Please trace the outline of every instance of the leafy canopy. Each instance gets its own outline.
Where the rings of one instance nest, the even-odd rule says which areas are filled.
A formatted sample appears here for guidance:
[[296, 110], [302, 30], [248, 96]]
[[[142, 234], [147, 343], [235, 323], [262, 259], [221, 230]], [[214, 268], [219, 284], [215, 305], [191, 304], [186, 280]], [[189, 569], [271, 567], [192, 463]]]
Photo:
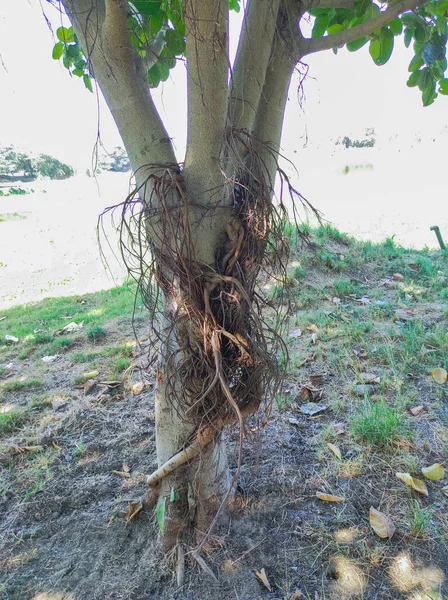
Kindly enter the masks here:
[[[421, 92], [424, 107], [432, 104], [439, 94], [448, 95], [448, 87], [446, 49], [448, 34], [448, 0], [431, 0], [415, 10], [406, 12], [369, 34], [344, 44], [349, 52], [354, 52], [369, 43], [369, 54], [376, 65], [381, 66], [388, 62], [393, 52], [396, 37], [402, 36], [406, 47], [412, 46], [414, 54], [408, 69], [410, 73], [407, 83], [408, 87], [417, 87]], [[169, 78], [170, 71], [185, 55], [185, 25], [183, 17], [183, 0], [135, 0], [129, 3], [128, 20], [131, 43], [142, 58], [149, 62], [148, 86], [154, 88]], [[350, 8], [310, 8], [307, 12], [314, 19], [312, 38], [324, 37], [346, 31], [363, 24], [379, 15], [387, 9], [387, 5], [367, 0], [356, 0]], [[53, 59], [62, 59], [64, 65], [73, 75], [83, 79], [85, 86], [92, 92], [92, 72], [87, 58], [72, 27], [59, 27], [56, 32], [58, 40], [53, 49]], [[229, 0], [229, 10], [240, 12], [240, 0]], [[338, 52], [337, 46], [333, 51]]]

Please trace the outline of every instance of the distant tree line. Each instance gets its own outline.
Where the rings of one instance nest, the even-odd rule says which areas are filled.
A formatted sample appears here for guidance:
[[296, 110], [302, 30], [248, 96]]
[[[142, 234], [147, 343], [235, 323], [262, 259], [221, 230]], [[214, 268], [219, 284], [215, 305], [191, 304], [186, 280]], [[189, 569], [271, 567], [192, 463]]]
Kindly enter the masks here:
[[41, 154], [37, 156], [33, 156], [27, 153], [19, 151], [12, 146], [0, 147], [0, 180], [7, 181], [33, 180], [39, 177], [46, 177], [53, 180], [60, 180], [68, 178], [74, 175], [73, 168], [49, 155]]

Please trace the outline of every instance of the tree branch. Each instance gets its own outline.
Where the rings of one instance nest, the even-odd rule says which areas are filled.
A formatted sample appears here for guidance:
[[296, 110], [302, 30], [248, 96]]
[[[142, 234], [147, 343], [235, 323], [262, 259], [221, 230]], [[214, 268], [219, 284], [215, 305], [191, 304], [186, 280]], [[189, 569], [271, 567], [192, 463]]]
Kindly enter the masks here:
[[228, 45], [228, 0], [187, 0], [185, 4], [186, 43], [188, 80], [187, 84], [188, 100], [187, 149], [184, 172], [188, 178], [211, 188], [223, 182], [219, 162], [224, 135], [227, 107]]
[[401, 0], [373, 18], [359, 25], [343, 31], [323, 37], [313, 38], [311, 39], [303, 38], [299, 32], [298, 46], [300, 54], [299, 58], [321, 51], [342, 46], [349, 42], [353, 41], [365, 36], [369, 35], [404, 12], [412, 10], [424, 4], [429, 0]]
[[228, 117], [230, 126], [250, 130], [254, 120], [265, 79], [276, 23], [280, 0], [249, 0], [243, 21], [242, 28], [231, 80]]
[[140, 58], [130, 45], [127, 24], [127, 2], [120, 3], [115, 0], [61, 0], [64, 6], [91, 66], [95, 78], [117, 125], [134, 171], [139, 173], [137, 178], [144, 177], [141, 166], [152, 163], [177, 163], [170, 139], [149, 93], [145, 67]]

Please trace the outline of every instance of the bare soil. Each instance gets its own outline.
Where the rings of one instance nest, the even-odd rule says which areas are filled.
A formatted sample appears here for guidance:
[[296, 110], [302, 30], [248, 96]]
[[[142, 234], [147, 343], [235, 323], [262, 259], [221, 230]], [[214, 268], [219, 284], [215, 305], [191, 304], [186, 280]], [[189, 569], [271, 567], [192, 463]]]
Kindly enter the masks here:
[[[9, 391], [0, 407], [28, 408], [26, 421], [21, 428], [2, 437], [1, 552], [0, 597], [4, 600], [259, 600], [289, 599], [438, 600], [448, 597], [447, 497], [441, 492], [446, 481], [428, 481], [429, 497], [422, 497], [409, 490], [395, 476], [395, 471], [406, 471], [410, 453], [421, 466], [446, 461], [448, 436], [446, 397], [427, 375], [411, 375], [402, 385], [417, 391], [414, 403], [426, 405], [422, 413], [414, 417], [403, 407], [402, 419], [410, 424], [415, 436], [412, 441], [405, 438], [388, 450], [371, 447], [354, 438], [349, 429], [349, 418], [362, 401], [352, 394], [353, 371], [329, 360], [330, 350], [343, 341], [321, 325], [317, 343], [310, 345], [309, 316], [298, 312], [296, 322], [305, 332], [298, 338], [290, 338], [290, 350], [302, 365], [291, 371], [266, 429], [259, 431], [254, 420], [247, 422], [243, 464], [235, 505], [228, 528], [215, 531], [203, 558], [219, 580], [215, 583], [186, 552], [185, 585], [177, 590], [174, 558], [162, 555], [157, 542], [158, 530], [153, 510], [145, 509], [129, 523], [124, 518], [130, 502], [145, 496], [145, 478], [156, 466], [153, 401], [154, 373], [144, 370], [148, 349], [144, 328], [137, 332], [142, 346], [136, 350], [132, 361], [138, 366], [125, 374], [121, 388], [104, 393], [98, 377], [89, 390], [74, 387], [75, 378], [86, 371], [85, 365], [75, 364], [66, 353], [50, 364], [37, 367], [33, 359], [10, 358], [9, 370], [16, 375], [36, 377], [36, 368], [43, 384], [36, 403], [36, 391]], [[314, 375], [323, 375], [319, 382], [327, 410], [311, 418], [299, 412], [301, 387]], [[379, 539], [369, 525], [369, 510], [372, 506], [390, 515], [398, 529], [391, 541]], [[407, 510], [416, 501], [433, 512], [431, 524], [420, 537], [412, 534]], [[112, 324], [108, 344], [117, 344], [130, 336], [131, 318], [124, 318]], [[345, 316], [360, 306], [359, 298], [345, 298], [343, 311], [328, 298], [319, 309]], [[431, 302], [420, 301], [418, 307], [428, 325], [447, 321]], [[357, 275], [369, 281], [369, 293], [378, 288], [380, 280], [372, 263], [363, 267]], [[385, 378], [388, 371], [369, 356], [360, 366]], [[236, 469], [237, 430], [229, 433], [232, 469]], [[324, 502], [316, 497], [317, 491], [344, 497], [343, 503]], [[336, 458], [325, 443], [330, 440], [342, 449], [342, 461]], [[264, 569], [272, 590], [268, 590], [254, 575]], [[348, 340], [348, 351], [355, 357], [363, 343]], [[328, 433], [341, 421], [348, 430], [340, 435]], [[311, 286], [325, 288], [326, 280], [315, 274]], [[143, 393], [132, 394], [132, 385], [144, 381]], [[89, 350], [80, 337], [77, 349]], [[42, 447], [37, 453], [27, 448], [37, 445]], [[382, 316], [375, 319], [381, 332]], [[388, 317], [390, 327], [399, 327]]]

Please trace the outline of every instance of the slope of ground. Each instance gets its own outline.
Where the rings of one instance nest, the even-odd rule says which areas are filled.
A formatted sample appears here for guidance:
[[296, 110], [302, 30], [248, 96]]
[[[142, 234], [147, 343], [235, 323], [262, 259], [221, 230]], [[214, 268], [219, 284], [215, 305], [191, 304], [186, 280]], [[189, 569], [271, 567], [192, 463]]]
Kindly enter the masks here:
[[[148, 329], [145, 312], [137, 301], [134, 323], [136, 336], [132, 333], [133, 289], [132, 285], [81, 297], [59, 298], [3, 311], [0, 315], [1, 570], [0, 595], [1, 600], [165, 600], [348, 599], [381, 600], [441, 600], [448, 597], [448, 478], [433, 481], [424, 478], [420, 468], [446, 462], [448, 451], [447, 385], [443, 369], [448, 369], [448, 256], [438, 253], [405, 250], [389, 240], [381, 245], [357, 242], [328, 226], [312, 232], [313, 248], [298, 246], [287, 283], [292, 293], [287, 341], [290, 354], [288, 373], [267, 427], [260, 433], [254, 420], [247, 423], [243, 466], [230, 526], [213, 536], [203, 557], [219, 581], [213, 582], [186, 553], [185, 585], [177, 591], [174, 557], [163, 557], [157, 546], [157, 523], [153, 511], [146, 507], [129, 523], [125, 517], [130, 503], [144, 496], [146, 475], [156, 467], [153, 402], [154, 374], [148, 364]], [[397, 530], [391, 539], [378, 538], [369, 523], [370, 506], [389, 516]], [[417, 492], [395, 476], [397, 471], [425, 481], [428, 495]], [[283, 304], [284, 290], [275, 280], [266, 283], [274, 305]], [[238, 432], [229, 432], [232, 465], [235, 469]], [[55, 334], [69, 323], [83, 324], [82, 328]], [[264, 568], [270, 590], [255, 575]], [[315, 495], [328, 493], [341, 501], [330, 502]], [[6, 341], [5, 334], [19, 339]]]

